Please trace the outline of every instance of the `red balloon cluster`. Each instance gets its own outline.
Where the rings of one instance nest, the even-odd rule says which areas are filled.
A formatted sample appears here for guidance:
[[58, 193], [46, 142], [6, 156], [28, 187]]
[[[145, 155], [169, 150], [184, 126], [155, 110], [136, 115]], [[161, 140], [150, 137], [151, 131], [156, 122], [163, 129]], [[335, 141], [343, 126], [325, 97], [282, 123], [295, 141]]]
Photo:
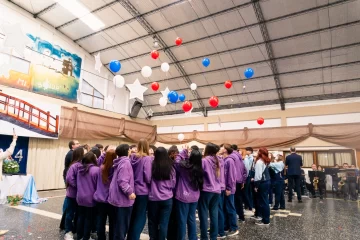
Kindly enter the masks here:
[[151, 53], [151, 57], [156, 60], [159, 56], [159, 52], [157, 50], [153, 50]]
[[175, 41], [176, 45], [179, 46], [182, 44], [182, 39], [179, 37], [177, 37]]
[[212, 96], [209, 100], [209, 104], [211, 107], [216, 108], [217, 107], [219, 103], [219, 99], [215, 96]]
[[189, 112], [192, 108], [192, 103], [189, 101], [185, 101], [182, 106], [183, 111], [185, 112]]
[[227, 80], [227, 82], [226, 80], [224, 84], [227, 89], [230, 89], [232, 86], [232, 82], [229, 80]]
[[257, 120], [257, 122], [260, 126], [261, 125], [264, 123], [264, 119], [261, 117], [260, 116]]
[[153, 91], [157, 91], [159, 88], [159, 83], [155, 82], [154, 81], [151, 85], [151, 87]]

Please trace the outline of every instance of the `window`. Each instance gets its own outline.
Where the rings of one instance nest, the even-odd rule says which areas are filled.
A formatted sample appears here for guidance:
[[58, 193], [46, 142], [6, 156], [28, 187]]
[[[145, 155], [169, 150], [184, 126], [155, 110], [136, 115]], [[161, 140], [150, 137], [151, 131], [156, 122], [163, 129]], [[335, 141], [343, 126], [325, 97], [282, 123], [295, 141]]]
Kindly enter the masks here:
[[83, 79], [81, 87], [81, 101], [80, 99], [81, 104], [91, 107], [96, 108], [104, 109], [104, 96], [98, 91], [89, 83]]
[[[311, 165], [312, 165], [314, 161], [314, 157], [313, 152], [295, 152], [299, 155], [302, 156], [303, 162], [303, 167], [311, 167]], [[285, 152], [285, 157], [291, 154], [290, 153], [290, 152]]]
[[318, 161], [318, 165], [323, 166], [334, 166], [335, 164], [339, 164], [337, 165], [341, 166], [344, 164], [342, 163], [348, 163], [349, 165], [354, 164], [355, 160], [354, 156], [353, 151], [349, 150], [351, 151], [336, 151], [318, 152], [317, 155]]

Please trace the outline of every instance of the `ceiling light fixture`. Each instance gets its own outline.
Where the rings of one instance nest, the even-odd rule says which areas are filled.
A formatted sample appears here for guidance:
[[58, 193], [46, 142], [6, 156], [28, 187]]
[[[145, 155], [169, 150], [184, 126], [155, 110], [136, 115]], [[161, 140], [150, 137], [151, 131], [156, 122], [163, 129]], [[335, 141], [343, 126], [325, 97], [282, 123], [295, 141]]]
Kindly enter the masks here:
[[100, 19], [90, 12], [90, 10], [77, 0], [55, 0], [55, 1], [72, 14], [77, 17], [83, 22], [87, 25], [93, 30], [96, 31], [104, 27], [105, 25]]

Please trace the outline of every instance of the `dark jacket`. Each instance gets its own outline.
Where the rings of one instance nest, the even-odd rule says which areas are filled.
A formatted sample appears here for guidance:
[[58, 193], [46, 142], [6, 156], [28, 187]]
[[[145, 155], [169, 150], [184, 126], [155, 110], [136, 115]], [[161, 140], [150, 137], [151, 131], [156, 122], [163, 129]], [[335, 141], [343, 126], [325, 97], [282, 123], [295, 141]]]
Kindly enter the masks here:
[[63, 176], [65, 182], [66, 180], [67, 171], [69, 170], [69, 169], [72, 159], [73, 154], [73, 150], [70, 150], [66, 155], [65, 160], [64, 167]]
[[286, 157], [286, 164], [284, 164], [288, 167], [287, 170], [287, 174], [288, 176], [299, 175], [300, 177], [301, 173], [301, 167], [303, 166], [302, 157], [299, 155], [295, 153], [293, 153]]

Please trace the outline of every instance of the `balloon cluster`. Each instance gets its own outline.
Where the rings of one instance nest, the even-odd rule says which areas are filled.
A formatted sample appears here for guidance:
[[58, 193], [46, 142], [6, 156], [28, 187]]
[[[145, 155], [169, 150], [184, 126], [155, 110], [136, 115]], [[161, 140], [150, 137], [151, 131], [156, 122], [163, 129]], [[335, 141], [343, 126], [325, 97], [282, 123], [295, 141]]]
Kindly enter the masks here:
[[121, 63], [117, 60], [113, 60], [109, 63], [109, 67], [112, 72], [116, 73], [120, 71], [121, 67]]

